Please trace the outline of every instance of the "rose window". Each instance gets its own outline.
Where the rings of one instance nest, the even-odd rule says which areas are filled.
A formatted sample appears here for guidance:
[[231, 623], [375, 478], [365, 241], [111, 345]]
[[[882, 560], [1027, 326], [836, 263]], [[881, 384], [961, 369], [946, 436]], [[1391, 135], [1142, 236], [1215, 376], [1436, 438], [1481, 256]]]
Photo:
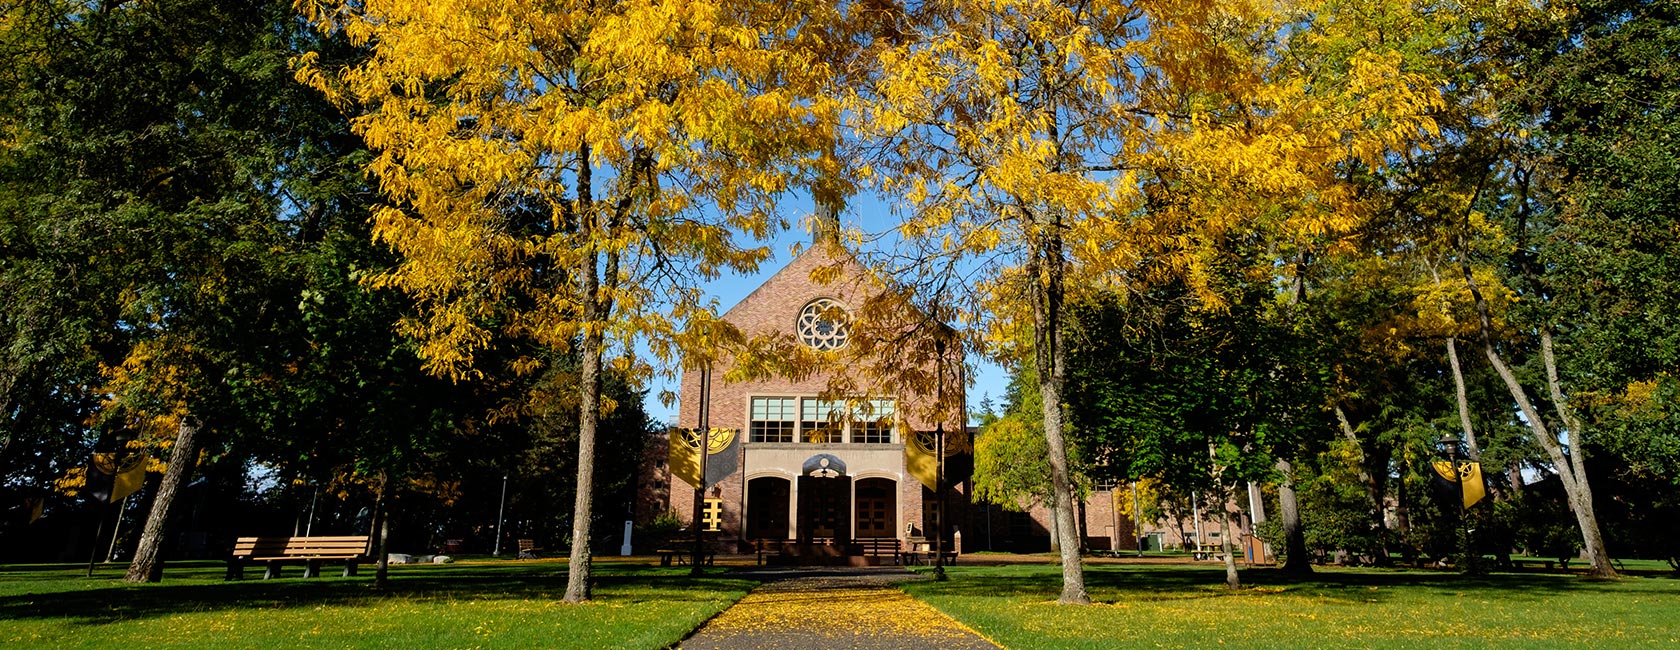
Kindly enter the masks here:
[[836, 302], [827, 298], [821, 298], [806, 305], [800, 313], [796, 328], [801, 341], [805, 344], [817, 350], [834, 350], [842, 347], [847, 343], [848, 329], [845, 319], [845, 310]]

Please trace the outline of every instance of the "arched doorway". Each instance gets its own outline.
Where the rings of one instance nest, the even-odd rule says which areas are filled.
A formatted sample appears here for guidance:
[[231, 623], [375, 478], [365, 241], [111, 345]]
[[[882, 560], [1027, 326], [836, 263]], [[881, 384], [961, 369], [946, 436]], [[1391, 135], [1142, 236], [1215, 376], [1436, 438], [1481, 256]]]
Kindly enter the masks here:
[[846, 475], [846, 467], [843, 461], [831, 454], [819, 454], [807, 460], [802, 466], [802, 474], [798, 479], [798, 517], [797, 528], [799, 541], [830, 540], [844, 542], [850, 538], [851, 520], [852, 477]]
[[748, 539], [763, 539], [782, 540], [787, 539], [789, 528], [788, 524], [791, 482], [787, 478], [775, 477], [750, 478], [747, 487], [747, 516], [745, 530]]
[[879, 538], [896, 537], [896, 519], [897, 507], [896, 503], [897, 485], [896, 481], [884, 478], [867, 478], [856, 481], [855, 512], [856, 538]]

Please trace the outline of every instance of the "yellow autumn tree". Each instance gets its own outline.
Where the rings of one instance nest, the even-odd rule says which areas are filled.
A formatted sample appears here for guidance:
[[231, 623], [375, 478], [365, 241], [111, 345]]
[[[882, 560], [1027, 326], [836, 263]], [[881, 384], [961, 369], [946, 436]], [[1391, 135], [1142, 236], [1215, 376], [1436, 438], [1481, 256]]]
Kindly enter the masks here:
[[393, 205], [376, 214], [375, 236], [401, 253], [402, 262], [373, 282], [402, 289], [418, 300], [419, 313], [400, 327], [419, 341], [430, 370], [461, 380], [491, 372], [536, 372], [546, 363], [540, 354], [522, 358], [503, 370], [480, 367], [475, 358], [502, 335], [528, 341], [541, 351], [574, 351], [581, 360], [576, 389], [580, 411], [578, 476], [566, 601], [589, 598], [592, 460], [600, 413], [603, 363], [614, 357], [623, 372], [646, 373], [651, 368], [631, 354], [642, 343], [668, 368], [730, 336], [697, 285], [724, 272], [748, 272], [769, 255], [762, 242], [782, 225], [776, 200], [812, 172], [837, 121], [837, 103], [799, 93], [828, 75], [817, 48], [793, 45], [801, 21], [824, 10], [819, 3], [762, 3], [725, 0], [531, 3], [510, 0], [376, 1], [299, 0], [299, 9], [324, 30], [338, 30], [368, 52], [365, 60], [348, 65], [307, 57], [298, 62], [299, 78], [357, 112], [355, 128], [378, 154], [368, 167]]
[[[862, 175], [887, 193], [902, 197], [907, 215], [898, 232], [917, 260], [967, 258], [981, 262], [945, 266], [971, 279], [977, 310], [990, 314], [990, 331], [1011, 332], [1014, 323], [1031, 323], [1030, 361], [1036, 372], [1062, 558], [1062, 603], [1087, 603], [1073, 518], [1063, 395], [1066, 370], [1062, 328], [1067, 293], [1085, 285], [1125, 289], [1169, 277], [1183, 279], [1212, 308], [1220, 308], [1210, 268], [1221, 262], [1225, 242], [1238, 237], [1334, 239], [1363, 219], [1355, 191], [1339, 177], [1352, 165], [1377, 165], [1432, 131], [1433, 87], [1404, 69], [1404, 59], [1385, 47], [1352, 47], [1333, 70], [1304, 66], [1289, 58], [1314, 30], [1353, 29], [1352, 7], [1311, 0], [1284, 2], [957, 0], [906, 8], [898, 21], [904, 32], [877, 53], [875, 73], [853, 98], [867, 158]], [[1008, 351], [1008, 336], [992, 336], [993, 352]]]
[[1060, 333], [1070, 249], [1095, 242], [1080, 241], [1084, 223], [1131, 211], [1139, 193], [1124, 163], [1137, 143], [1125, 135], [1144, 132], [1148, 118], [1135, 110], [1149, 90], [1130, 60], [1146, 40], [1138, 12], [1121, 3], [979, 2], [958, 0], [906, 10], [901, 21], [907, 34], [876, 55], [876, 75], [858, 92], [857, 109], [861, 138], [874, 144], [863, 174], [887, 193], [903, 196], [910, 209], [899, 231], [906, 243], [925, 249], [919, 257], [970, 256], [1008, 259], [1009, 273], [992, 273], [984, 282], [1014, 285], [996, 293], [1024, 299], [1033, 328], [1033, 360], [1042, 401], [1051, 493], [1063, 571], [1062, 603], [1088, 603], [1074, 522], [1062, 399], [1066, 360]]

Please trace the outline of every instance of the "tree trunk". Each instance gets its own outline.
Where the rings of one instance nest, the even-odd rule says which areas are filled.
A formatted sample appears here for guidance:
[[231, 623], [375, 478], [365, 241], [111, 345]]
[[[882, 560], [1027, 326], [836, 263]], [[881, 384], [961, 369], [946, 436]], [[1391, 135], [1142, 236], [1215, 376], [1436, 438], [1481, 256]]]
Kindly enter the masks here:
[[571, 547], [568, 571], [568, 585], [564, 598], [565, 602], [583, 602], [591, 599], [591, 531], [595, 445], [599, 424], [601, 382], [599, 377], [603, 345], [601, 334], [586, 334], [584, 338], [583, 357], [580, 375], [580, 410], [577, 481], [575, 491]]
[[[1221, 536], [1227, 587], [1234, 590], [1241, 588], [1240, 578], [1235, 562], [1231, 540], [1232, 524], [1230, 511], [1227, 503], [1220, 503], [1219, 507], [1222, 515], [1222, 532]], [[1221, 493], [1226, 492], [1221, 485]]]
[[1188, 529], [1184, 528], [1182, 518], [1180, 518], [1177, 523], [1177, 530], [1180, 534], [1179, 540], [1180, 542], [1179, 550], [1182, 552], [1187, 552], [1191, 549], [1188, 549], [1185, 540], [1189, 539], [1191, 534]]
[[[1292, 463], [1280, 454], [1275, 466], [1282, 478], [1279, 483], [1279, 514], [1285, 538], [1285, 563], [1282, 569], [1286, 575], [1309, 575], [1314, 572], [1306, 556], [1304, 532], [1300, 522], [1298, 501], [1293, 485]], [[1297, 254], [1293, 264], [1295, 269], [1292, 292], [1290, 298], [1289, 322], [1293, 322], [1298, 307], [1305, 302], [1305, 252]]]
[[1409, 509], [1410, 499], [1405, 478], [1401, 477], [1396, 483], [1396, 497], [1397, 501], [1395, 530], [1401, 534], [1400, 547], [1404, 561], [1409, 564], [1417, 564], [1417, 553], [1415, 548], [1406, 537], [1410, 530], [1410, 522]]
[[1063, 428], [1064, 416], [1062, 393], [1066, 369], [1061, 334], [1063, 314], [1065, 264], [1060, 219], [1048, 211], [1034, 214], [1040, 232], [1029, 256], [1029, 277], [1033, 283], [1035, 354], [1050, 469], [1063, 581], [1059, 604], [1090, 604], [1090, 599], [1085, 589], [1069, 470], [1068, 456]]
[[600, 375], [604, 343], [598, 320], [602, 316], [598, 312], [597, 254], [591, 253], [587, 258], [583, 274], [584, 316], [586, 327], [583, 339], [579, 385], [580, 397], [578, 459], [567, 589], [564, 596], [564, 601], [576, 603], [591, 599], [591, 533], [595, 447], [599, 424], [601, 384]]
[[1481, 452], [1471, 420], [1467, 396], [1467, 390], [1456, 348], [1455, 337], [1447, 337], [1446, 343], [1450, 365], [1455, 385], [1456, 401], [1461, 427], [1471, 461], [1479, 461]]
[[[1455, 387], [1455, 396], [1463, 435], [1472, 461], [1480, 461], [1480, 450], [1471, 421], [1466, 386], [1459, 357], [1456, 348], [1456, 337], [1448, 336], [1445, 341]], [[1440, 287], [1442, 282], [1435, 264], [1431, 263], [1427, 265], [1436, 286]], [[1452, 317], [1450, 302], [1442, 302], [1441, 314], [1450, 321]]]
[[1584, 538], [1584, 545], [1592, 568], [1589, 573], [1595, 577], [1614, 578], [1618, 575], [1612, 565], [1596, 517], [1591, 489], [1584, 466], [1586, 429], [1570, 408], [1562, 392], [1553, 347], [1553, 339], [1549, 330], [1541, 330], [1542, 360], [1546, 369], [1547, 384], [1554, 409], [1568, 430], [1571, 449], [1568, 455], [1570, 470], [1576, 477], [1576, 489], [1568, 494]]
[[135, 556], [124, 578], [129, 583], [156, 582], [161, 580], [164, 566], [163, 547], [169, 536], [169, 526], [176, 500], [197, 459], [198, 451], [196, 437], [201, 425], [190, 414], [181, 418], [168, 465], [154, 497], [144, 530], [135, 551]]
[[1314, 572], [1307, 555], [1303, 529], [1301, 525], [1297, 498], [1293, 486], [1292, 464], [1287, 460], [1279, 459], [1275, 467], [1282, 477], [1278, 485], [1279, 499], [1279, 514], [1285, 537], [1285, 563], [1282, 569], [1286, 574], [1297, 575], [1309, 575]]
[[374, 586], [375, 590], [384, 590], [388, 585], [388, 576], [389, 558], [388, 543], [389, 515], [386, 511], [385, 497], [387, 486], [385, 473], [381, 473], [379, 491], [377, 496], [373, 514], [374, 520], [372, 527], [375, 538], [376, 568]]
[[1371, 549], [1373, 562], [1381, 566], [1389, 565], [1387, 544], [1388, 532], [1383, 513], [1383, 487], [1377, 476], [1369, 470], [1370, 461], [1356, 433], [1339, 404], [1334, 406], [1334, 412], [1343, 435], [1359, 454], [1358, 476], [1366, 491], [1370, 524], [1377, 535], [1376, 548]]
[[1564, 400], [1557, 372], [1550, 330], [1541, 328], [1542, 355], [1547, 375], [1547, 383], [1556, 408], [1570, 435], [1571, 452], [1566, 454], [1510, 368], [1505, 363], [1493, 345], [1491, 317], [1484, 299], [1467, 263], [1463, 271], [1476, 304], [1485, 354], [1498, 375], [1505, 384], [1526, 420], [1535, 440], [1547, 454], [1559, 477], [1583, 538], [1584, 547], [1591, 565], [1590, 576], [1602, 578], [1616, 578], [1617, 574], [1611, 565], [1594, 511], [1591, 492], [1584, 466], [1584, 431], [1569, 411]]
[[[592, 566], [591, 543], [595, 450], [600, 421], [601, 371], [605, 345], [605, 327], [614, 309], [613, 294], [620, 282], [619, 253], [608, 250], [605, 254], [592, 243], [584, 256], [579, 279], [583, 321], [579, 378], [579, 415], [578, 464], [567, 587], [563, 600], [573, 603], [585, 602], [592, 597]], [[608, 215], [597, 214], [592, 195], [592, 149], [586, 144], [580, 148], [577, 185], [578, 201], [586, 233], [599, 240], [615, 236], [631, 193], [625, 189], [624, 198]], [[637, 151], [632, 168], [643, 168], [651, 159], [642, 151]], [[707, 442], [702, 433], [702, 454]]]

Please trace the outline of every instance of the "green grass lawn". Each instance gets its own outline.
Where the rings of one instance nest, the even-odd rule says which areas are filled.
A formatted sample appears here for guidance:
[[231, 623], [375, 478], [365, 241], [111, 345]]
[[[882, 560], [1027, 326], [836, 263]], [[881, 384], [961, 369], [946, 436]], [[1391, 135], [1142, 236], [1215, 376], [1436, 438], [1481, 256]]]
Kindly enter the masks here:
[[1242, 571], [1249, 588], [1234, 592], [1224, 589], [1221, 566], [1087, 565], [1087, 589], [1097, 604], [1088, 608], [1055, 605], [1060, 589], [1060, 566], [1035, 564], [993, 567], [952, 567], [949, 583], [911, 582], [904, 589], [1009, 648], [1225, 647], [1242, 648], [1404, 648], [1479, 647], [1536, 648], [1680, 647], [1680, 581], [1669, 577], [1634, 577], [1606, 583], [1567, 575], [1501, 574], [1476, 579], [1435, 571], [1319, 568], [1313, 580], [1294, 582], [1267, 568]]
[[242, 582], [222, 582], [223, 563], [172, 564], [161, 584], [132, 586], [120, 582], [120, 567], [101, 568], [90, 580], [79, 568], [0, 566], [0, 648], [664, 648], [745, 594], [755, 582], [722, 577], [719, 570], [704, 578], [688, 578], [686, 568], [666, 568], [598, 562], [595, 601], [582, 605], [562, 604], [566, 566], [563, 560], [392, 566], [390, 590], [373, 593], [370, 567], [360, 577], [300, 579], [301, 567], [289, 567], [290, 578], [262, 581], [260, 566]]

